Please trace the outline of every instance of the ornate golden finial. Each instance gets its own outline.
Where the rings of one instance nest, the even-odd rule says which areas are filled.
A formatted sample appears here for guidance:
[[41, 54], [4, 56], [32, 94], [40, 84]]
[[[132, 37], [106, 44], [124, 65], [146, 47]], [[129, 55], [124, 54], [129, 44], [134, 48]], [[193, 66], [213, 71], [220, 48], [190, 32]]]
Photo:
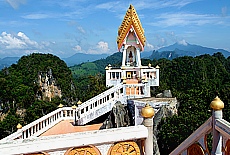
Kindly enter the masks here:
[[214, 110], [220, 110], [224, 108], [224, 104], [220, 99], [218, 96], [211, 102], [210, 107]]
[[159, 69], [160, 69], [160, 67], [158, 65], [154, 68]]
[[152, 118], [154, 116], [155, 112], [154, 113], [154, 108], [152, 108], [148, 103], [144, 106], [146, 107], [143, 107], [141, 111], [141, 115], [145, 118]]
[[75, 110], [77, 107], [76, 105], [73, 105], [72, 108], [73, 109]]
[[58, 108], [62, 108], [63, 106], [63, 104], [59, 104]]
[[82, 103], [80, 100], [76, 103], [79, 105], [83, 104]]
[[22, 127], [23, 126], [19, 123], [18, 122], [17, 129], [21, 129]]
[[151, 63], [150, 64], [149, 62], [148, 67], [151, 67]]

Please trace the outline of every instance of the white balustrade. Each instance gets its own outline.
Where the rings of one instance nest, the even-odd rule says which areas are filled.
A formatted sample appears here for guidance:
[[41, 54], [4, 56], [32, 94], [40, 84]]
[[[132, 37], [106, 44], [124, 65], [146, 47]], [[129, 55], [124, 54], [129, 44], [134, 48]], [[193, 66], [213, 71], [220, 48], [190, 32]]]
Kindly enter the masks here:
[[[19, 154], [17, 155], [24, 154], [29, 154], [35, 152], [42, 152], [59, 151], [64, 150], [65, 153], [67, 149], [74, 147], [87, 146], [89, 145], [100, 146], [108, 144], [113, 145], [115, 141], [116, 142], [132, 140], [144, 140], [148, 135], [148, 131], [146, 127], [142, 125], [137, 126], [126, 127], [111, 129], [107, 129], [95, 131], [91, 131], [74, 133], [59, 135], [55, 135], [32, 138], [27, 140], [10, 140], [6, 142], [1, 142], [0, 140], [0, 154], [15, 154], [13, 155]], [[102, 151], [104, 150], [99, 150]]]
[[[78, 116], [76, 121], [79, 121], [79, 124], [83, 125], [104, 114], [110, 111], [115, 103], [119, 100], [123, 100], [123, 94], [119, 92], [121, 91], [119, 90], [123, 88], [122, 84], [118, 84], [120, 85], [115, 86], [83, 103], [76, 109], [77, 113], [77, 117]], [[73, 121], [74, 117], [74, 112], [72, 108], [70, 107], [64, 107], [56, 110], [46, 115], [27, 125], [23, 127], [16, 132], [6, 137], [1, 140], [0, 141], [4, 141], [22, 138], [22, 139], [39, 136], [41, 134], [58, 123], [63, 120], [72, 119]]]

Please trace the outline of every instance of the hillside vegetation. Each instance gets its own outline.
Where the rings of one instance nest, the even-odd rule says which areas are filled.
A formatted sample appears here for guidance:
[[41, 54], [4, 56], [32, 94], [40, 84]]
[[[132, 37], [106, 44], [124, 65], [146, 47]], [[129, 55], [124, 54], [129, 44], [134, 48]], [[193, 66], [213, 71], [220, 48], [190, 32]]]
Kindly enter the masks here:
[[[0, 116], [5, 119], [0, 122], [0, 138], [2, 138], [16, 130], [16, 126], [19, 122], [24, 125], [50, 112], [55, 109], [64, 99], [68, 104], [75, 97], [75, 93], [72, 76], [71, 72], [65, 63], [57, 57], [50, 54], [32, 54], [30, 55], [21, 57], [17, 64], [13, 64], [11, 67], [3, 69], [0, 73], [0, 103], [2, 115]], [[50, 102], [37, 100], [36, 95], [39, 89], [37, 82], [38, 76], [38, 72], [42, 71], [45, 72], [50, 69], [52, 69], [53, 76], [55, 77], [57, 83], [60, 87], [62, 91], [62, 99], [56, 97]]]
[[[52, 55], [33, 54], [28, 56], [23, 57], [15, 64], [10, 67], [5, 69], [0, 72], [0, 95], [2, 111], [7, 114], [3, 121], [0, 122], [0, 138], [4, 137], [16, 130], [16, 126], [19, 121], [23, 125], [55, 109], [59, 103], [65, 100], [67, 105], [76, 97], [82, 101], [85, 101], [107, 89], [105, 86], [105, 66], [109, 64], [113, 66], [121, 66], [121, 53], [117, 53], [107, 58], [89, 63], [85, 63], [72, 67], [68, 69], [65, 63], [58, 58]], [[229, 122], [230, 108], [230, 57], [226, 58], [220, 52], [213, 55], [203, 55], [195, 57], [186, 56], [173, 59], [174, 60], [162, 59], [156, 60], [142, 59], [142, 65], [147, 65], [151, 62], [152, 66], [160, 65], [160, 87], [151, 90], [152, 96], [167, 89], [171, 90], [174, 97], [177, 97], [180, 103], [178, 115], [162, 120], [159, 126], [159, 131], [157, 136], [161, 154], [168, 154], [184, 140], [203, 123], [211, 116], [211, 109], [209, 105], [214, 98], [218, 95], [225, 104], [224, 113], [224, 118]], [[35, 94], [37, 88], [34, 82], [37, 76], [37, 72], [41, 70], [45, 71], [51, 67], [54, 75], [61, 87], [63, 94], [63, 99], [54, 99], [50, 102], [40, 101], [36, 100]], [[26, 110], [23, 115], [16, 114], [17, 109]], [[75, 85], [71, 84], [74, 79]], [[73, 74], [70, 73], [72, 69]], [[75, 77], [72, 79], [72, 75]]]

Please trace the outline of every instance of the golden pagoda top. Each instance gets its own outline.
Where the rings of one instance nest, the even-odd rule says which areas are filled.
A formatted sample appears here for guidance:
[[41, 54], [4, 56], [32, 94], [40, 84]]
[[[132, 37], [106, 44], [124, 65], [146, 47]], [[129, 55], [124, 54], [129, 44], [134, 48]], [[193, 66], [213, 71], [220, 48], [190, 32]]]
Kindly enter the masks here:
[[134, 9], [133, 5], [130, 5], [129, 9], [127, 11], [123, 21], [121, 25], [118, 30], [118, 35], [117, 39], [118, 49], [120, 49], [126, 36], [130, 29], [131, 28], [133, 27], [139, 40], [139, 41], [142, 45], [142, 47], [144, 47], [146, 39], [144, 35], [144, 29], [143, 29], [140, 21], [136, 12], [135, 7]]

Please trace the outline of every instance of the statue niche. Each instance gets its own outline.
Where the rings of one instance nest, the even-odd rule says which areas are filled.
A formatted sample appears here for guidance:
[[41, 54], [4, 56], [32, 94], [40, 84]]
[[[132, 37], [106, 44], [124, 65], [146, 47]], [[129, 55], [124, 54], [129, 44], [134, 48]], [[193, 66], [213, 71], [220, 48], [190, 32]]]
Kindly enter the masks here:
[[127, 51], [127, 56], [126, 60], [127, 66], [135, 66], [136, 64], [135, 59], [136, 59], [135, 55], [136, 55], [135, 47], [133, 46], [132, 46], [128, 48]]

